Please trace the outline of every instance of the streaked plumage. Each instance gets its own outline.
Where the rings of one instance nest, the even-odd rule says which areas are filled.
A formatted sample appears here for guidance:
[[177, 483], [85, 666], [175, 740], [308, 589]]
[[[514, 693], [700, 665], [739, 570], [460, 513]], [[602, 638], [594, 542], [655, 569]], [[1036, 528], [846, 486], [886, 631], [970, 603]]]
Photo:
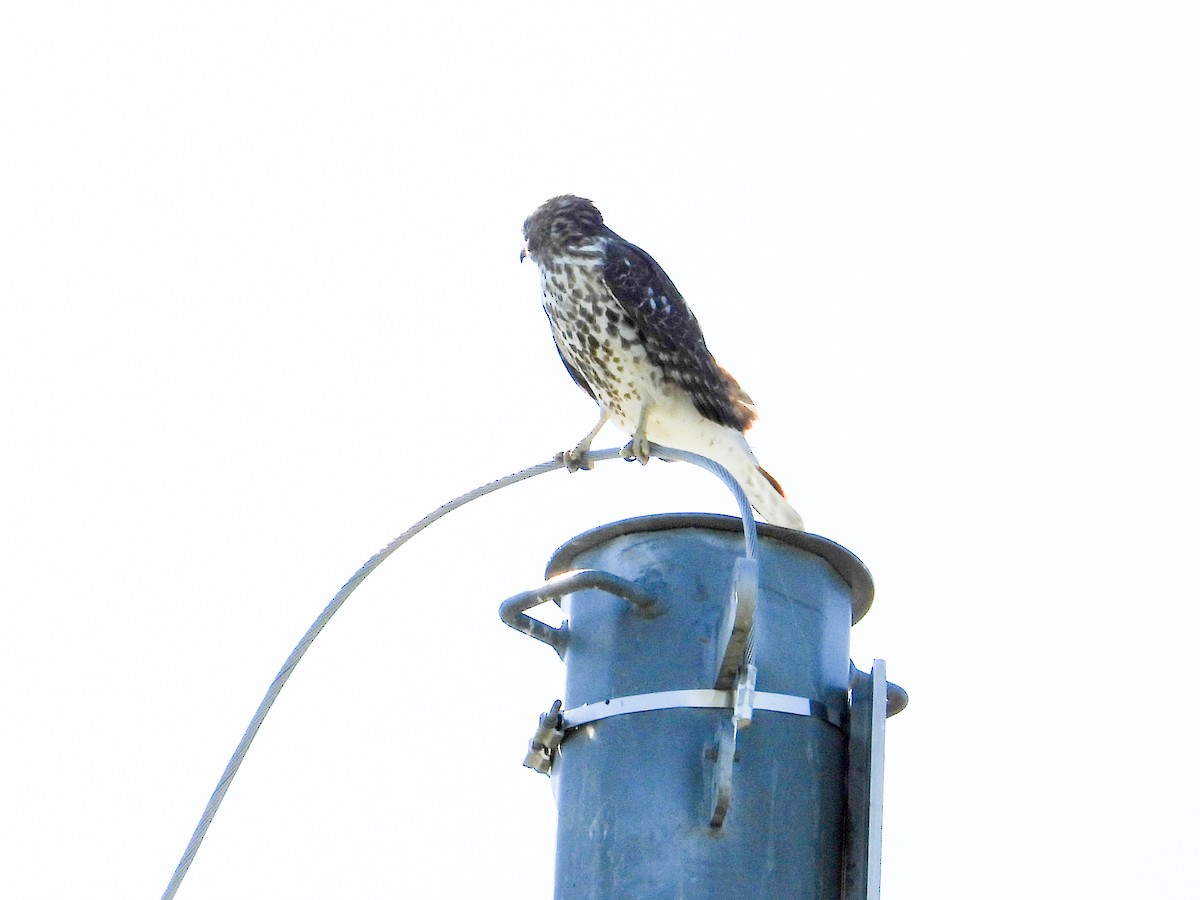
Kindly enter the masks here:
[[802, 519], [786, 501], [777, 482], [759, 466], [743, 435], [757, 416], [751, 399], [731, 375], [718, 365], [706, 345], [698, 323], [675, 285], [651, 256], [607, 227], [592, 202], [566, 194], [543, 203], [524, 223], [525, 251], [539, 265], [544, 305], [560, 357], [573, 378], [601, 407], [601, 420], [571, 453], [576, 459], [585, 452], [605, 421], [611, 420], [633, 436], [633, 450], [645, 463], [647, 441], [703, 454], [721, 463], [736, 477], [757, 510], [769, 522], [802, 530]]

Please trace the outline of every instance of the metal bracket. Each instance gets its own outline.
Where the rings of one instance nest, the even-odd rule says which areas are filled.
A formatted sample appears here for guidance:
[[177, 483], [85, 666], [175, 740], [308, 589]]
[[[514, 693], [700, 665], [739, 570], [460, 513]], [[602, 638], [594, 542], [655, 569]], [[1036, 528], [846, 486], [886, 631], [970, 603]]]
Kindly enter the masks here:
[[568, 640], [568, 629], [565, 624], [557, 628], [526, 615], [526, 611], [547, 602], [555, 601], [568, 594], [587, 589], [598, 589], [628, 602], [636, 614], [646, 617], [656, 617], [664, 611], [663, 602], [642, 589], [638, 584], [610, 573], [599, 570], [584, 569], [565, 572], [548, 579], [543, 585], [505, 600], [500, 607], [499, 614], [505, 624], [553, 647], [561, 658], [564, 654]]
[[718, 725], [716, 736], [716, 757], [711, 774], [710, 787], [710, 828], [721, 828], [732, 801], [732, 780], [738, 732], [751, 724], [755, 701], [756, 667], [747, 663], [738, 670], [736, 683], [732, 692], [733, 712], [731, 717]]
[[903, 689], [886, 680], [886, 663], [876, 658], [869, 673], [862, 672], [851, 663], [850, 676], [851, 699], [848, 728], [847, 819], [843, 861], [844, 897], [848, 900], [878, 900], [880, 891], [884, 747], [886, 719], [902, 710], [909, 700]]
[[710, 801], [709, 826], [715, 829], [722, 826], [732, 801], [732, 772], [736, 751], [736, 740], [737, 730], [733, 719], [722, 721], [717, 730], [715, 749], [709, 748], [706, 758], [710, 753], [713, 759], [709, 782], [709, 797]]

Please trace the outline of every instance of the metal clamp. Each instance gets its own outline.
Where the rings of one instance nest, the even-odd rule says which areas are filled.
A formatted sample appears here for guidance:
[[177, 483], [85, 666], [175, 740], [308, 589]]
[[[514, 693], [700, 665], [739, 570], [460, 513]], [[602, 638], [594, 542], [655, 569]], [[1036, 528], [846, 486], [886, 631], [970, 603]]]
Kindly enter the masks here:
[[[563, 728], [569, 730], [602, 719], [624, 714], [666, 709], [697, 708], [726, 709], [732, 713], [735, 708], [735, 692], [703, 689], [658, 692], [614, 698], [578, 706], [562, 712]], [[825, 704], [808, 698], [769, 692], [755, 691], [751, 700], [752, 709], [813, 717], [841, 729], [842, 719], [839, 712], [831, 709]]]
[[500, 618], [509, 626], [553, 647], [561, 658], [564, 654], [568, 639], [568, 627], [564, 625], [556, 628], [526, 615], [527, 610], [550, 601], [556, 601], [565, 595], [588, 589], [598, 589], [624, 600], [633, 606], [636, 614], [646, 617], [658, 616], [665, 610], [662, 601], [646, 592], [636, 583], [601, 570], [584, 569], [565, 572], [551, 578], [538, 588], [513, 596], [500, 605]]
[[[720, 731], [731, 731], [730, 738], [735, 740], [735, 732], [749, 723], [753, 710], [768, 711], [816, 718], [840, 729], [842, 725], [842, 716], [824, 703], [803, 697], [753, 690], [754, 672], [748, 670], [735, 689], [727, 691], [697, 689], [658, 692], [614, 698], [582, 705], [563, 711], [561, 701], [556, 700], [548, 712], [540, 715], [538, 729], [530, 742], [524, 765], [542, 774], [549, 774], [554, 758], [567, 732], [596, 721], [620, 715], [665, 709], [706, 708], [730, 710], [731, 716], [719, 727], [718, 746], [711, 756], [716, 759], [722, 742]], [[727, 751], [729, 767], [733, 760], [733, 744]]]
[[548, 775], [552, 766], [554, 756], [562, 742], [565, 734], [561, 712], [562, 701], [556, 699], [547, 713], [542, 713], [539, 717], [539, 726], [529, 744], [529, 750], [524, 761], [524, 766], [533, 769], [541, 774]]

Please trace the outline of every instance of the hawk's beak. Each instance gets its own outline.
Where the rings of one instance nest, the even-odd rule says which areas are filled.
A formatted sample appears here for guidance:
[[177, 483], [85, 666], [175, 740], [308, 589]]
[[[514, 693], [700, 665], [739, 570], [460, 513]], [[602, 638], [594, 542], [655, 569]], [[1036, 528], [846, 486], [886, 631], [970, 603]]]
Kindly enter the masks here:
[[520, 262], [524, 263], [523, 262], [526, 257], [528, 253], [528, 249], [527, 246], [521, 249], [520, 256]]

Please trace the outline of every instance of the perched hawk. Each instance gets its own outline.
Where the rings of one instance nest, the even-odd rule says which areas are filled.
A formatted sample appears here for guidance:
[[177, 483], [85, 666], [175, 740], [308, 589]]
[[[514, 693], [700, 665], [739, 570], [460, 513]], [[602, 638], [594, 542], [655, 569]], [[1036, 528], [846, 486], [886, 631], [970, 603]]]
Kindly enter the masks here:
[[717, 364], [706, 345], [698, 323], [677, 288], [651, 256], [604, 226], [601, 215], [591, 201], [568, 195], [549, 199], [524, 222], [525, 251], [539, 265], [544, 305], [559, 354], [572, 377], [601, 407], [600, 422], [567, 455], [569, 464], [577, 465], [606, 421], [611, 420], [633, 436], [631, 450], [643, 464], [649, 460], [649, 442], [698, 453], [720, 462], [738, 480], [755, 508], [768, 522], [803, 530], [802, 518], [787, 502], [778, 483], [759, 466], [743, 434], [757, 417], [751, 399], [730, 374]]

